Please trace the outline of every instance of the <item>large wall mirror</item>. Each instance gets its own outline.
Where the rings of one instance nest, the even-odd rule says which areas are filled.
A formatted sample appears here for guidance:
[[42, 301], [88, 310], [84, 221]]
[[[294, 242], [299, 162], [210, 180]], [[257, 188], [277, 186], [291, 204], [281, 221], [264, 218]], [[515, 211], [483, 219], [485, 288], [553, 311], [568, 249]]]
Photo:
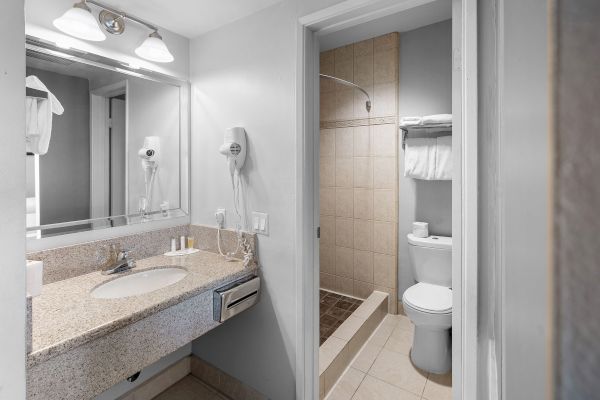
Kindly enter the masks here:
[[26, 140], [27, 180], [26, 213], [28, 237], [35, 238], [165, 219], [186, 215], [189, 201], [188, 174], [189, 116], [189, 86], [187, 82], [143, 70], [138, 70], [103, 57], [58, 48], [28, 36], [26, 46]]

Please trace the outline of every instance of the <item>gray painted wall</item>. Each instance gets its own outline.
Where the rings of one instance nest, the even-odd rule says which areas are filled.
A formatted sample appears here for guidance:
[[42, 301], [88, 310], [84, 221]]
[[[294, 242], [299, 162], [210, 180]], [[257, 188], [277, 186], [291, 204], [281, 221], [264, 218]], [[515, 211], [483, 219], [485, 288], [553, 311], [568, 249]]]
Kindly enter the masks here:
[[554, 205], [556, 214], [554, 239], [555, 303], [555, 327], [557, 331], [555, 339], [555, 384], [557, 400], [597, 399], [600, 394], [600, 345], [598, 339], [600, 335], [600, 297], [597, 292], [600, 285], [600, 270], [598, 260], [598, 245], [600, 241], [600, 221], [598, 210], [600, 203], [600, 116], [598, 110], [600, 87], [600, 32], [597, 25], [600, 20], [600, 3], [596, 0], [560, 0], [555, 3], [556, 54], [555, 59], [556, 72], [554, 89], [555, 97], [555, 152], [556, 156]]
[[48, 153], [40, 157], [40, 214], [41, 224], [49, 224], [86, 219], [89, 219], [90, 193], [90, 160], [89, 83], [87, 79], [70, 76], [28, 67], [26, 75], [36, 75], [58, 99], [64, 108], [64, 113], [60, 115], [53, 115], [52, 133]]
[[[400, 45], [399, 116], [427, 115], [452, 112], [451, 98], [452, 94], [452, 21], [448, 20], [400, 34]], [[399, 150], [399, 182], [398, 277], [398, 298], [401, 299], [403, 292], [415, 282], [410, 265], [406, 235], [412, 231], [412, 222], [417, 221], [428, 222], [432, 234], [451, 236], [452, 216], [452, 185], [450, 181], [424, 181], [404, 177], [404, 150]]]
[[26, 399], [25, 376], [25, 194], [25, 88], [24, 82], [25, 69], [23, 0], [0, 2], [0, 12], [2, 16], [0, 27], [0, 90], [0, 121], [2, 121], [2, 143], [0, 147], [0, 232], [0, 268], [2, 275], [0, 282], [0, 347], [0, 399]]

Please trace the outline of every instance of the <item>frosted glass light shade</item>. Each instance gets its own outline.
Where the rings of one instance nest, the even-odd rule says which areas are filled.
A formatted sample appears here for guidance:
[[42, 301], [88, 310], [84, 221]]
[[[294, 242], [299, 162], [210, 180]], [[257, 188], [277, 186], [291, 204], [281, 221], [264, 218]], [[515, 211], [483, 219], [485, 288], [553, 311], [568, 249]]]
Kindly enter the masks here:
[[171, 62], [175, 59], [168, 49], [161, 36], [157, 32], [153, 32], [149, 37], [145, 39], [143, 43], [135, 49], [135, 53], [140, 57], [151, 61], [165, 63]]
[[106, 35], [101, 30], [90, 10], [85, 8], [79, 7], [77, 3], [76, 6], [68, 10], [60, 17], [53, 21], [54, 26], [66, 34], [82, 39], [92, 41], [102, 41], [106, 39]]

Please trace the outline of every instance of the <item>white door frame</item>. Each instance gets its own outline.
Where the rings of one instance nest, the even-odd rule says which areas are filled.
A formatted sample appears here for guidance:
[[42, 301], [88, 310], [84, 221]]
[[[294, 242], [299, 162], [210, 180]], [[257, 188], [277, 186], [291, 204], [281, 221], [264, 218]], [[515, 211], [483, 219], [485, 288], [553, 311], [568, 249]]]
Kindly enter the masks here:
[[[297, 152], [296, 167], [297, 191], [296, 218], [297, 222], [296, 249], [297, 334], [296, 339], [296, 399], [314, 399], [319, 397], [318, 363], [318, 302], [319, 276], [315, 267], [318, 263], [316, 228], [318, 224], [318, 164], [319, 100], [318, 83], [319, 61], [318, 36], [430, 2], [432, 0], [349, 0], [300, 18], [297, 27]], [[453, 140], [455, 172], [453, 182], [452, 226], [453, 230], [453, 387], [453, 400], [475, 400], [477, 393], [477, 15], [476, 0], [452, 0], [453, 36]]]

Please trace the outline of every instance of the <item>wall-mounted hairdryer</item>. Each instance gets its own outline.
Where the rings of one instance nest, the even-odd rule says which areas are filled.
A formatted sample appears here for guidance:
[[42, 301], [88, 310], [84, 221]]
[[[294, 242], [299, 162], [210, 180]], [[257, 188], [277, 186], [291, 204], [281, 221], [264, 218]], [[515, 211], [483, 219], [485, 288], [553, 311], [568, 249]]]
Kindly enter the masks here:
[[139, 149], [138, 154], [142, 161], [142, 166], [145, 170], [148, 166], [149, 167], [153, 168], [158, 166], [158, 164], [160, 153], [160, 138], [157, 136], [148, 136], [144, 138], [144, 142], [143, 147]]
[[246, 134], [243, 127], [234, 127], [226, 130], [224, 137], [224, 144], [220, 146], [219, 150], [221, 154], [225, 155], [227, 158], [230, 174], [233, 178], [235, 171], [239, 172], [243, 166], [246, 158]]

